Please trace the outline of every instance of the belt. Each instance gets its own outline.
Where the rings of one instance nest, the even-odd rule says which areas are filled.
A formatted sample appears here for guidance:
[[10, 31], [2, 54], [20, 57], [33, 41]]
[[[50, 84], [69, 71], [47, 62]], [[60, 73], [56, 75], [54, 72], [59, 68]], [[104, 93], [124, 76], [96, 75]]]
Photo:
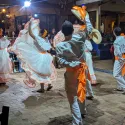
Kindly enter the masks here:
[[88, 75], [88, 79], [90, 79], [90, 76], [89, 71], [86, 75], [86, 70], [87, 72], [88, 68], [85, 62], [83, 62], [80, 66], [76, 68], [77, 67], [73, 68], [67, 68], [65, 69], [69, 72], [75, 72], [79, 70], [80, 72], [78, 78], [78, 87], [77, 94], [79, 101], [83, 103], [86, 97], [86, 78]]
[[[122, 59], [123, 57], [125, 60], [125, 53], [123, 53], [122, 55]], [[119, 57], [117, 56], [115, 56], [115, 60], [119, 60]]]
[[[124, 76], [125, 76], [125, 63], [122, 68], [121, 75]], [[119, 57], [117, 56], [115, 56], [115, 60], [119, 60]], [[125, 60], [125, 54], [122, 54], [122, 58], [124, 58]]]

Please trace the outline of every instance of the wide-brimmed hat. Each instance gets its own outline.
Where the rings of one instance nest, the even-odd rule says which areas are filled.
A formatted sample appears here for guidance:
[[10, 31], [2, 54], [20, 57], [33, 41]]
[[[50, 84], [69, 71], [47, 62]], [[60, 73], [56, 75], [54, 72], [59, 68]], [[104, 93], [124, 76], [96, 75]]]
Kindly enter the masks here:
[[101, 34], [98, 30], [93, 28], [92, 32], [89, 34], [89, 35], [93, 41], [97, 44], [100, 44], [102, 42], [102, 38]]
[[71, 11], [81, 22], [81, 16], [79, 12], [77, 10], [71, 9]]
[[74, 6], [71, 10], [72, 13], [81, 21], [83, 21], [86, 15], [86, 7], [83, 9], [82, 7]]
[[[72, 8], [71, 11], [80, 21], [83, 21], [83, 17], [84, 19], [87, 14], [89, 18], [88, 12], [84, 9], [83, 11], [82, 8], [83, 10], [83, 8], [75, 6], [75, 7]], [[92, 33], [91, 31], [90, 36], [92, 39], [96, 44], [100, 44], [102, 40], [102, 38], [101, 34], [98, 30], [93, 28]], [[84, 12], [82, 13], [81, 11], [82, 11]]]

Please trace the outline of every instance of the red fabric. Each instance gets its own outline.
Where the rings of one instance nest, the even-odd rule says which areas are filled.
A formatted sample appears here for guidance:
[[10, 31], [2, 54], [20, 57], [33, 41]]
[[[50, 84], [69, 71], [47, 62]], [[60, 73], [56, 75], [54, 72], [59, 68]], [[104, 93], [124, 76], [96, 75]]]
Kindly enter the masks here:
[[114, 53], [114, 46], [112, 45], [110, 49], [110, 51], [113, 55]]

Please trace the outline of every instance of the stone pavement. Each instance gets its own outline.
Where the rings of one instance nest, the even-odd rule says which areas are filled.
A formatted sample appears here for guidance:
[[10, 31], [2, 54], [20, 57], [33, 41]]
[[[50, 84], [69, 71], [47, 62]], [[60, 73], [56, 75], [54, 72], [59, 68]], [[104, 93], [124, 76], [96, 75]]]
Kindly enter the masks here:
[[113, 68], [114, 63], [113, 62], [112, 60], [95, 60], [94, 63], [94, 67], [106, 70], [112, 70]]
[[[71, 122], [71, 117], [69, 105], [66, 96], [64, 89], [64, 81], [63, 74], [65, 70], [66, 69], [59, 69], [58, 72], [58, 77], [57, 81], [53, 83], [54, 87], [53, 87], [52, 91], [41, 94], [34, 92], [35, 90], [39, 88], [39, 86], [38, 86], [34, 89], [28, 88], [23, 82], [23, 78], [25, 75], [25, 73], [17, 73], [12, 75], [13, 79], [9, 82], [8, 82], [6, 86], [0, 88], [0, 112], [1, 110], [3, 105], [9, 106], [10, 110], [9, 125], [69, 125]], [[100, 72], [96, 72], [96, 74], [98, 81], [99, 85], [93, 88], [95, 96], [95, 98], [92, 102], [87, 100], [86, 104], [87, 110], [87, 115], [85, 119], [84, 118], [85, 125], [125, 125], [125, 95], [122, 94], [118, 92], [117, 93], [112, 90], [117, 87], [116, 86], [116, 82], [112, 75]], [[105, 64], [104, 66], [108, 65], [109, 67], [109, 63], [105, 63], [103, 61], [99, 62], [95, 62], [98, 63], [98, 67], [102, 65], [99, 63]], [[111, 62], [110, 65], [112, 65]]]

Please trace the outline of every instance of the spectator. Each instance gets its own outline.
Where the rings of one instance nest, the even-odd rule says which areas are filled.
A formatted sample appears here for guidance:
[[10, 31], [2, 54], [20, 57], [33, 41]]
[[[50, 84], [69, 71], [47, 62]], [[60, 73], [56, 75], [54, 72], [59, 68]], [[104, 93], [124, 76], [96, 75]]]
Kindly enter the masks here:
[[55, 28], [52, 29], [51, 38], [51, 42], [52, 48], [50, 52], [53, 56], [53, 61], [56, 68], [60, 68], [62, 67], [58, 64], [56, 56], [55, 57], [56, 53], [55, 48], [54, 41], [53, 41], [56, 34], [56, 32]]
[[51, 43], [52, 47], [54, 47], [53, 42], [53, 40], [56, 34], [56, 32], [55, 28], [53, 28], [51, 34]]

